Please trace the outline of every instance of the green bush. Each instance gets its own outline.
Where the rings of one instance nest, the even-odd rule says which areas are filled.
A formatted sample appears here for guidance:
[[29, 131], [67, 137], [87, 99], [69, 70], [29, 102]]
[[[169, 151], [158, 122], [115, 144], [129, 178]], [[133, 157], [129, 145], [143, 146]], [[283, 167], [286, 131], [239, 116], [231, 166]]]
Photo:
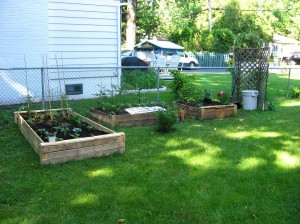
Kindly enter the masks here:
[[300, 88], [296, 87], [293, 87], [290, 91], [291, 97], [295, 98], [299, 98], [300, 96]]
[[177, 121], [177, 117], [175, 111], [172, 109], [174, 108], [169, 108], [166, 110], [160, 110], [156, 112], [156, 115], [158, 123], [158, 131], [163, 133], [170, 132], [172, 129], [173, 131], [173, 126]]
[[172, 71], [171, 73], [174, 77], [171, 84], [170, 85], [171, 90], [176, 101], [183, 102], [194, 102], [202, 100], [202, 92], [200, 87], [195, 84], [195, 76], [182, 74], [180, 71]]
[[124, 69], [122, 72], [122, 82], [121, 80], [123, 90], [133, 90], [150, 89], [157, 88], [157, 75], [154, 69], [146, 69], [148, 70], [144, 71], [138, 69], [132, 70]]

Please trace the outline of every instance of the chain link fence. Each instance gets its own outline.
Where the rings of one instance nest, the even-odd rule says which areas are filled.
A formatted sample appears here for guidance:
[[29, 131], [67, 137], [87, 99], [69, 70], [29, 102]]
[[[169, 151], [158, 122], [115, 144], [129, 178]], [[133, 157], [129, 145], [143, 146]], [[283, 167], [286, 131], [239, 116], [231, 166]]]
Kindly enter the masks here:
[[[89, 68], [84, 67], [80, 68], [37, 68], [15, 69], [0, 69], [0, 107], [4, 108], [11, 105], [26, 105], [29, 101], [36, 104], [37, 109], [43, 109], [47, 108], [47, 102], [52, 102], [57, 108], [62, 97], [73, 103], [79, 102], [82, 103], [82, 99], [100, 101], [106, 99], [114, 100], [119, 103], [128, 103], [132, 105], [138, 104], [155, 103], [170, 103], [175, 100], [170, 90], [169, 86], [172, 81], [172, 77], [167, 68], [127, 67], [113, 67], [109, 68], [105, 67], [99, 67]], [[182, 70], [181, 72], [186, 75], [194, 75], [196, 84], [203, 90], [210, 90], [213, 98], [217, 99], [217, 92], [222, 90], [229, 94], [231, 93], [232, 81], [232, 76], [228, 68], [220, 67], [213, 67], [199, 68], [191, 70]], [[292, 88], [300, 88], [300, 67], [287, 68], [277, 67], [269, 68], [269, 74], [267, 86], [267, 101], [282, 97], [291, 97], [290, 92]]]

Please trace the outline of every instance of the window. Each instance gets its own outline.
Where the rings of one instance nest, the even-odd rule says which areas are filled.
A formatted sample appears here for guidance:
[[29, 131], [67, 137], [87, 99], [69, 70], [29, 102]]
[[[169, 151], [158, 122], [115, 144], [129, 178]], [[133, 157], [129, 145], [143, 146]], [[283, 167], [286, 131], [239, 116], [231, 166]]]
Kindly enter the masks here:
[[65, 85], [65, 89], [66, 95], [76, 95], [83, 94], [83, 84], [67, 84], [69, 85]]

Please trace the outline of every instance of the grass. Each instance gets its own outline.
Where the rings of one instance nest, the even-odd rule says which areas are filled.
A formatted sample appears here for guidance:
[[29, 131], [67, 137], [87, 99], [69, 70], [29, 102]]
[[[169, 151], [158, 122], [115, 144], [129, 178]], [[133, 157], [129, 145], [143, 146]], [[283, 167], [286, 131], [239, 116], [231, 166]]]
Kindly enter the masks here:
[[[172, 223], [177, 224], [196, 223], [300, 223], [300, 130], [298, 126], [300, 101], [277, 98], [275, 111], [249, 111], [239, 110], [237, 115], [224, 119], [200, 121], [187, 119], [176, 125], [176, 132], [161, 134], [155, 131], [155, 126], [124, 128], [117, 128], [116, 131], [124, 131], [126, 135], [126, 154], [115, 154], [109, 157], [88, 159], [80, 161], [73, 161], [62, 164], [41, 166], [38, 157], [13, 122], [13, 112], [16, 108], [0, 110], [0, 174], [0, 224], [22, 223], [26, 224], [97, 223], [105, 224], [118, 223], [118, 219], [125, 219], [125, 223], [151, 223], [158, 224]], [[70, 107], [83, 114], [87, 114], [88, 108], [95, 105], [94, 100], [70, 101]]]

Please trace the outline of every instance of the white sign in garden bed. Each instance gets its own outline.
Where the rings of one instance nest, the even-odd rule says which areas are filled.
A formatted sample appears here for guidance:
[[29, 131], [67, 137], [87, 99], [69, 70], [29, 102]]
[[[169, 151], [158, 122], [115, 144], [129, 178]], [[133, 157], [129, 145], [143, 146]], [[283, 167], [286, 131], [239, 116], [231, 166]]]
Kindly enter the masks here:
[[149, 107], [145, 106], [147, 107], [134, 107], [125, 109], [125, 111], [129, 113], [130, 114], [134, 114], [149, 113], [158, 111], [162, 110], [166, 110], [165, 108], [158, 106], [153, 106]]

